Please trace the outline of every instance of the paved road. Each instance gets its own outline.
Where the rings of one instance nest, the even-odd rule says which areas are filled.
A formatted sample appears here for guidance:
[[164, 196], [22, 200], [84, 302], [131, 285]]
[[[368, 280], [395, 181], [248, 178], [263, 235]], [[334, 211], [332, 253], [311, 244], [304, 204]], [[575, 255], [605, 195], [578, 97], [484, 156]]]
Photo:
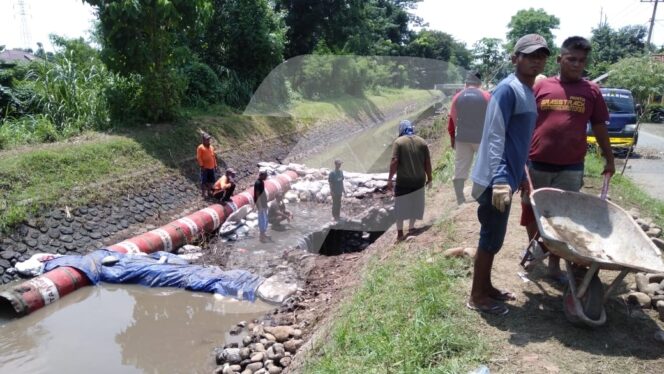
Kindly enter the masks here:
[[[627, 175], [653, 197], [664, 201], [664, 124], [643, 124], [640, 130], [639, 138], [634, 157], [629, 160], [625, 174]], [[617, 162], [616, 166], [619, 172], [622, 168], [623, 162]]]

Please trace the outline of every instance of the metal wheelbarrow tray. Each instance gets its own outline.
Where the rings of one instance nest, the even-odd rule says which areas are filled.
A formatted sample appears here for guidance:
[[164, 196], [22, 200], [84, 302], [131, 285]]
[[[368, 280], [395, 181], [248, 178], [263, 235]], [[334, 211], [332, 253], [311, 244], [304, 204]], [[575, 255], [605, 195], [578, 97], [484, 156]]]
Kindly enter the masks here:
[[[617, 205], [607, 200], [583, 193], [564, 191], [552, 188], [541, 188], [531, 192], [531, 203], [536, 219], [541, 239], [551, 253], [565, 260], [569, 284], [564, 297], [564, 306], [565, 314], [571, 322], [594, 327], [606, 323], [606, 316], [603, 305], [615, 288], [629, 272], [641, 271], [651, 273], [664, 272], [664, 263], [661, 252], [647, 236], [627, 212]], [[620, 271], [618, 276], [605, 291], [597, 274], [600, 269]], [[588, 268], [579, 286], [575, 278], [580, 268]], [[605, 189], [608, 183], [605, 179]]]

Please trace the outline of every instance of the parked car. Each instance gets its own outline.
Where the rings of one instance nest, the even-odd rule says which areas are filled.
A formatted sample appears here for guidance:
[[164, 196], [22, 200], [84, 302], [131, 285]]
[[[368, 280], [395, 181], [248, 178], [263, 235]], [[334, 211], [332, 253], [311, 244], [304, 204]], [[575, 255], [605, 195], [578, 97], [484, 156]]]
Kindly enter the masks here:
[[[631, 91], [626, 89], [612, 88], [600, 88], [609, 111], [609, 121], [607, 125], [611, 147], [618, 151], [624, 151], [632, 149], [636, 146], [638, 140], [637, 123], [637, 111]], [[589, 145], [596, 145], [597, 143], [591, 128], [590, 124], [587, 125], [587, 140]]]

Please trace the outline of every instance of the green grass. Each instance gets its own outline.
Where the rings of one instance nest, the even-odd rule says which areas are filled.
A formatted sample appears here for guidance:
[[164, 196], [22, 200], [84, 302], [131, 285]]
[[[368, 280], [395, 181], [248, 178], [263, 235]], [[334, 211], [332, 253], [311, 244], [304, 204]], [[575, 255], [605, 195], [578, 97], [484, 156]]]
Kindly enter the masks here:
[[410, 89], [386, 89], [386, 88], [375, 94], [369, 94], [362, 98], [351, 96], [344, 96], [337, 99], [321, 101], [303, 100], [294, 103], [288, 111], [293, 117], [305, 119], [312, 118], [319, 120], [335, 119], [343, 116], [355, 118], [361, 115], [366, 116], [380, 116], [383, 109], [405, 101], [424, 101], [433, 99], [436, 94], [434, 91]]
[[467, 265], [464, 261], [437, 256], [433, 262], [426, 260], [426, 255], [402, 255], [407, 250], [397, 248], [392, 256], [385, 261], [372, 263], [362, 285], [349, 302], [342, 306], [339, 315], [332, 328], [331, 337], [320, 349], [322, 356], [305, 368], [305, 372], [313, 373], [458, 373], [476, 366], [484, 357], [485, 347], [472, 324], [468, 311], [460, 307], [463, 303], [457, 290], [461, 282], [466, 281]]
[[[657, 199], [651, 197], [631, 180], [629, 177], [620, 175], [618, 169], [611, 181], [609, 192], [613, 202], [624, 208], [637, 207], [642, 216], [652, 218], [655, 223], [660, 227], [664, 227], [664, 201]], [[604, 165], [604, 160], [596, 152], [588, 152], [585, 163], [586, 169], [586, 177], [596, 181], [597, 185], [601, 186], [602, 173]]]

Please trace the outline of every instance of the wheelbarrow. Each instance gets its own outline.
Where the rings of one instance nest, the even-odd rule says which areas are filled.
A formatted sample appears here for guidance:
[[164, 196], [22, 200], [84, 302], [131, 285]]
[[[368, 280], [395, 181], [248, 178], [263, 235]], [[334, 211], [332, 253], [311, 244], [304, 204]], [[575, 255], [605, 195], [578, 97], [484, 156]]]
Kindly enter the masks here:
[[[610, 176], [605, 174], [603, 189], [600, 197], [582, 193], [549, 188], [531, 189], [530, 200], [539, 230], [539, 237], [532, 241], [527, 251], [527, 255], [541, 241], [551, 253], [565, 260], [568, 283], [563, 298], [563, 309], [568, 320], [574, 324], [595, 327], [603, 325], [607, 320], [604, 305], [612, 293], [629, 272], [642, 272], [653, 273], [664, 272], [664, 263], [661, 252], [641, 229], [630, 214], [617, 205], [606, 199]], [[605, 290], [598, 276], [599, 270], [612, 270], [621, 272]]]

